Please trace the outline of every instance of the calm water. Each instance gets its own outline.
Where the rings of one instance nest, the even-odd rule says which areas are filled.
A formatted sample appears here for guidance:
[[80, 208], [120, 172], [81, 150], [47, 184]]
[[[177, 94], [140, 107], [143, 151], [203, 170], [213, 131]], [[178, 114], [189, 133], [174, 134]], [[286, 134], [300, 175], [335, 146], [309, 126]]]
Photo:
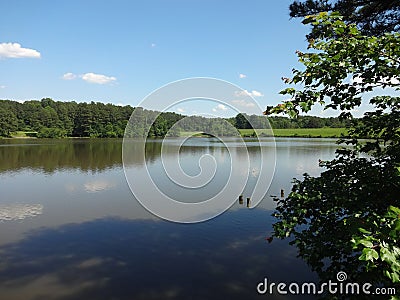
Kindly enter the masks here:
[[[279, 195], [281, 188], [289, 191], [291, 179], [306, 172], [312, 175], [319, 174], [318, 159], [333, 158], [336, 145], [332, 139], [287, 139], [276, 139], [276, 170], [271, 185], [262, 202], [252, 210], [236, 202], [228, 211], [211, 220], [195, 224], [179, 224], [163, 220], [146, 211], [133, 196], [125, 179], [121, 158], [122, 140], [0, 140], [0, 299], [259, 299], [286, 299], [290, 297], [257, 294], [256, 285], [266, 277], [271, 282], [285, 282], [318, 280], [305, 263], [296, 257], [296, 250], [285, 241], [278, 241], [268, 244], [265, 239], [271, 232], [273, 219], [271, 215], [274, 205], [269, 194]], [[237, 151], [229, 155], [223, 147], [210, 138], [190, 139], [179, 151], [183, 171], [193, 176], [199, 172], [198, 158], [205, 154], [211, 154], [219, 164], [215, 177], [201, 193], [171, 188], [171, 182], [165, 179], [160, 158], [161, 140], [146, 143], [146, 160], [139, 155], [130, 157], [128, 168], [140, 179], [146, 163], [161, 189], [184, 201], [201, 201], [219, 192], [228, 175], [230, 161], [241, 165], [243, 149], [237, 145]], [[256, 166], [260, 151], [273, 154], [273, 142], [266, 137], [259, 149], [248, 139], [250, 162]], [[243, 196], [249, 195], [259, 173], [255, 166], [234, 176], [248, 176], [249, 180], [243, 191]], [[179, 144], [180, 140], [172, 139], [166, 142], [171, 149]], [[266, 161], [263, 167], [272, 168], [274, 163]], [[167, 151], [166, 159], [174, 159]]]

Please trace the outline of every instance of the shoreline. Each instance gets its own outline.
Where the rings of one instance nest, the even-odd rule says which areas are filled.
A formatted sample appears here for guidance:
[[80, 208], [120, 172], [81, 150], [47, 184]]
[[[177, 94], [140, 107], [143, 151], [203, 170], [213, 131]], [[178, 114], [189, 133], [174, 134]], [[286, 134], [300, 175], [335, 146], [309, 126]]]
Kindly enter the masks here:
[[[242, 138], [282, 137], [299, 138], [349, 138], [348, 133], [346, 128], [337, 128], [325, 127], [323, 128], [296, 128], [274, 129], [264, 129], [238, 129], [239, 133]], [[42, 139], [32, 134], [34, 132], [27, 132], [27, 133], [19, 131], [19, 132], [11, 134], [11, 137], [0, 137], [0, 139], [19, 139], [23, 140], [28, 139]], [[190, 136], [200, 138], [206, 138], [211, 136], [203, 132], [189, 132], [181, 131], [179, 137], [186, 137]], [[50, 137], [45, 139], [89, 139], [124, 138], [122, 137], [91, 137], [67, 136], [65, 137]]]

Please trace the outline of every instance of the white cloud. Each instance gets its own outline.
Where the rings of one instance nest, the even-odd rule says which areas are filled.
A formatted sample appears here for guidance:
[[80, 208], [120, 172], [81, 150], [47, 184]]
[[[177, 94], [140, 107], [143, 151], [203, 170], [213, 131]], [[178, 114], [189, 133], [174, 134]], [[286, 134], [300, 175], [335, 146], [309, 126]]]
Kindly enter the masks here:
[[0, 85], [0, 89], [3, 89], [7, 87], [4, 85]]
[[241, 90], [243, 91], [237, 91], [235, 92], [235, 96], [239, 97], [244, 96], [256, 97], [260, 97], [264, 95], [260, 92], [255, 90], [251, 91], [245, 90]]
[[69, 73], [66, 73], [61, 77], [65, 80], [72, 80], [76, 78], [78, 76], [72, 73], [68, 72]]
[[214, 112], [221, 111], [225, 111], [229, 109], [224, 105], [223, 104], [219, 104], [211, 110]]
[[264, 95], [260, 92], [254, 90], [251, 92], [253, 97], [260, 97]]
[[67, 72], [69, 73], [65, 73], [62, 77], [62, 79], [67, 80], [73, 80], [79, 77], [83, 80], [92, 83], [101, 84], [105, 84], [113, 82], [117, 80], [115, 77], [108, 76], [100, 74], [90, 73], [92, 72], [79, 75], [73, 74], [75, 73]]
[[182, 108], [177, 108], [177, 112], [182, 113], [186, 111]]
[[155, 45], [157, 44], [153, 43], [151, 44], [151, 48], [153, 48], [157, 46]]
[[86, 73], [80, 76], [82, 79], [88, 82], [92, 83], [101, 84], [105, 84], [113, 82], [117, 80], [115, 77], [112, 77], [100, 74], [90, 73]]
[[232, 103], [236, 105], [241, 107], [245, 107], [249, 108], [251, 107], [255, 107], [255, 103], [246, 101], [244, 100], [232, 100]]
[[22, 48], [20, 44], [18, 43], [0, 43], [0, 57], [9, 58], [40, 58], [40, 54], [37, 50], [26, 48]]
[[246, 78], [247, 76], [247, 75], [240, 73], [239, 76], [240, 79]]

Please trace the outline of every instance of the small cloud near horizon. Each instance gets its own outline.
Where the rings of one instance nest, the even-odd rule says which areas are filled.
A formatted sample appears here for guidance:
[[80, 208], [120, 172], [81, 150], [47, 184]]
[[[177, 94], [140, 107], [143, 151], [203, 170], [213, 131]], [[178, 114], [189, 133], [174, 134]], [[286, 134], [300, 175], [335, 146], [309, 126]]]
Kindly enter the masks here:
[[225, 111], [229, 109], [224, 105], [223, 104], [219, 104], [211, 110], [214, 112], [221, 111]]
[[251, 91], [245, 90], [241, 90], [243, 91], [236, 91], [235, 94], [236, 97], [246, 96], [255, 97], [260, 97], [264, 95], [260, 92], [255, 90]]
[[118, 79], [116, 77], [103, 75], [104, 74], [99, 74], [93, 73], [91, 72], [79, 75], [73, 74], [75, 73], [67, 72], [69, 73], [65, 73], [62, 77], [63, 80], [73, 80], [79, 77], [80, 78], [85, 81], [90, 83], [101, 84], [105, 84], [114, 82]]
[[105, 84], [109, 83], [114, 82], [117, 80], [116, 77], [108, 76], [101, 74], [90, 73], [86, 73], [80, 76], [83, 80], [92, 83], [101, 84]]
[[186, 111], [182, 108], [177, 108], [177, 112], [182, 113], [184, 113]]
[[247, 75], [240, 73], [239, 76], [240, 79], [246, 78], [247, 76]]
[[7, 58], [40, 58], [41, 56], [40, 52], [34, 49], [20, 47], [22, 46], [18, 43], [0, 43], [0, 57]]
[[5, 89], [7, 87], [4, 85], [0, 85], [0, 89]]
[[251, 102], [247, 102], [247, 101], [240, 99], [242, 100], [232, 100], [231, 102], [236, 105], [242, 107], [250, 108], [251, 107], [255, 107], [255, 103]]

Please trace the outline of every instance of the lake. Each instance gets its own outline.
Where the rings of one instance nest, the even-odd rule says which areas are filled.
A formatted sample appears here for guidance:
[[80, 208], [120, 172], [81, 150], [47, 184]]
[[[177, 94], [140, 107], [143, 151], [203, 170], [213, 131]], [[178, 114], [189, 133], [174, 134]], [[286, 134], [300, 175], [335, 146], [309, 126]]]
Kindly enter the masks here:
[[[289, 246], [287, 241], [274, 240], [271, 244], [266, 241], [272, 230], [274, 202], [269, 195], [280, 195], [281, 188], [289, 193], [292, 177], [301, 178], [303, 173], [319, 175], [318, 159], [332, 159], [336, 148], [335, 140], [325, 139], [275, 138], [262, 138], [259, 146], [251, 139], [246, 140], [247, 148], [232, 138], [230, 145], [231, 153], [220, 143], [211, 138], [191, 138], [182, 143], [181, 139], [171, 138], [165, 141], [151, 140], [146, 142], [145, 155], [135, 148], [135, 140], [130, 141], [132, 152], [122, 163], [122, 140], [92, 139], [44, 140], [36, 139], [0, 139], [0, 299], [260, 299], [287, 299], [291, 297], [276, 295], [258, 295], [256, 285], [267, 277], [269, 282], [317, 281], [317, 277], [303, 261], [296, 257], [296, 248]], [[163, 220], [148, 211], [134, 198], [124, 174], [131, 178], [130, 185], [142, 186], [146, 193], [145, 174], [150, 174], [161, 192], [183, 203], [203, 202], [219, 193], [228, 179], [235, 183], [246, 177], [247, 183], [240, 188], [245, 202], [240, 204], [236, 197], [228, 200], [233, 206], [214, 218], [192, 224], [184, 224]], [[218, 166], [210, 179], [202, 189], [176, 188], [165, 172], [161, 156], [172, 167], [171, 175], [180, 171], [173, 169], [178, 154], [182, 171], [194, 178], [208, 162], [198, 163], [206, 155], [213, 158], [209, 161]], [[265, 195], [255, 208], [246, 207], [246, 198], [250, 197], [263, 168], [272, 172], [275, 164], [275, 173], [268, 172], [271, 185], [265, 187]], [[163, 201], [159, 195], [149, 192], [146, 200]], [[264, 153], [267, 160], [260, 163], [260, 153]], [[237, 171], [230, 174], [232, 161]], [[166, 150], [161, 154], [163, 144]], [[246, 165], [246, 152], [249, 160]]]

